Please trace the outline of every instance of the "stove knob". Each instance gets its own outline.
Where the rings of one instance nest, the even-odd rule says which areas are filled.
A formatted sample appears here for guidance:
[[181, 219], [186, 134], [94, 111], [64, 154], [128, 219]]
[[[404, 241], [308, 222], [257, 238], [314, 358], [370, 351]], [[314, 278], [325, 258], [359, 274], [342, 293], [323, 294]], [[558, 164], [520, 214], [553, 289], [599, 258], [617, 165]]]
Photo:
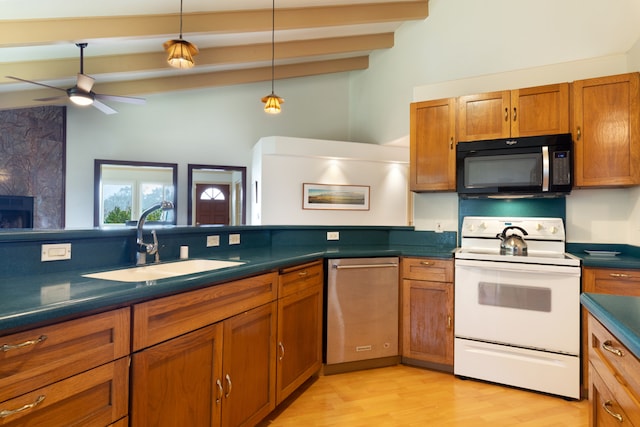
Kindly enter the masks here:
[[552, 226], [550, 229], [550, 230], [552, 234], [556, 234], [558, 232], [558, 228], [556, 226]]
[[543, 230], [545, 228], [544, 225], [540, 224], [542, 223], [537, 223], [536, 228], [537, 231]]

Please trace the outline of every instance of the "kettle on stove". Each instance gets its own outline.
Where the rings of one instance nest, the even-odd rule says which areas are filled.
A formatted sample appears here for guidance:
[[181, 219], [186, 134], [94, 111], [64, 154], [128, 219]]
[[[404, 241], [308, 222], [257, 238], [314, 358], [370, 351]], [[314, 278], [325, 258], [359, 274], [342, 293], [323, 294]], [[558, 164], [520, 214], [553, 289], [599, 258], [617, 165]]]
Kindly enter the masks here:
[[517, 226], [508, 226], [495, 236], [501, 240], [500, 251], [500, 255], [506, 255], [527, 256], [527, 244], [522, 236], [512, 233], [507, 237], [506, 232], [511, 229], [517, 229], [525, 236], [529, 234], [522, 228]]

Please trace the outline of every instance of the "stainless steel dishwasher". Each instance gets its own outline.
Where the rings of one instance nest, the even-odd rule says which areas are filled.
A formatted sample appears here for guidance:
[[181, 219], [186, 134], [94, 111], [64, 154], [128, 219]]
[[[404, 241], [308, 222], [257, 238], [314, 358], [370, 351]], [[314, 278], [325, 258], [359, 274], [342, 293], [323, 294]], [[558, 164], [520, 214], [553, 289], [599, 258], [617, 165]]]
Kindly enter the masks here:
[[398, 355], [399, 306], [399, 261], [397, 257], [382, 257], [378, 258], [345, 258], [328, 260], [326, 339], [326, 367], [335, 364], [373, 359], [387, 358]]

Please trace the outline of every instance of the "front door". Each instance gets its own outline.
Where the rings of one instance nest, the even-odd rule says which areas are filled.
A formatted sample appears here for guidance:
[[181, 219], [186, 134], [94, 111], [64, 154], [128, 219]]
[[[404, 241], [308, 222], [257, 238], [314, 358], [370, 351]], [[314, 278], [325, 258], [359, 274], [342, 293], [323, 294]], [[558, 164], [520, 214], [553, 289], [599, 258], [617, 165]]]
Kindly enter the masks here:
[[229, 215], [230, 203], [229, 199], [230, 193], [230, 189], [229, 185], [223, 184], [196, 184], [196, 224], [200, 225], [205, 224], [216, 224], [229, 225]]

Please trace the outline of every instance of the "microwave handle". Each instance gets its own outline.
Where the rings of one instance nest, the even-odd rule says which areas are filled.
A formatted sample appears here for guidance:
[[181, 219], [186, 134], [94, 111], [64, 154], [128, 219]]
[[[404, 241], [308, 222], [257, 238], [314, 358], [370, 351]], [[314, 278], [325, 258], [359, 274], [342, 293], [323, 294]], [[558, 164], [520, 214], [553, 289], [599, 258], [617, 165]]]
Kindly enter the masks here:
[[542, 184], [542, 192], [549, 192], [549, 174], [550, 176], [549, 167], [550, 167], [549, 160], [549, 151], [548, 146], [542, 146], [542, 161], [543, 165]]

